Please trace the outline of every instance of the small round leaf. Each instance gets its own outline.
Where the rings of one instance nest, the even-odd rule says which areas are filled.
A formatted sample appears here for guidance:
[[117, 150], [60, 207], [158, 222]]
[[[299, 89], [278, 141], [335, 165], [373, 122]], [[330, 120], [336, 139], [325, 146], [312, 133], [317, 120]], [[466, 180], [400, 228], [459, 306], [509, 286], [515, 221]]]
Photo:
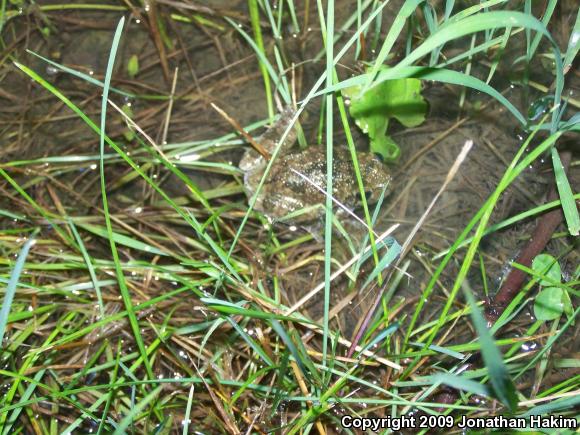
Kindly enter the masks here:
[[543, 286], [549, 286], [554, 284], [554, 282], [561, 282], [561, 271], [560, 266], [554, 257], [548, 254], [540, 254], [533, 259], [532, 265], [532, 269], [536, 272], [544, 277], [548, 278], [551, 280], [541, 279], [539, 283]]
[[538, 320], [546, 321], [558, 318], [564, 312], [563, 289], [556, 287], [548, 287], [541, 291], [536, 297], [534, 305], [534, 314]]

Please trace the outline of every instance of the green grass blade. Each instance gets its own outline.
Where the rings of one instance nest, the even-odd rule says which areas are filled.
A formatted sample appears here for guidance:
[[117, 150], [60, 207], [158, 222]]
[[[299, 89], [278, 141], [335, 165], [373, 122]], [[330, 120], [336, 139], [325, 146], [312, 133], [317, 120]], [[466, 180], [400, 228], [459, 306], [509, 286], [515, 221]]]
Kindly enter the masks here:
[[9, 315], [20, 277], [25, 264], [26, 258], [30, 249], [36, 242], [35, 236], [37, 232], [36, 230], [24, 244], [19, 254], [11, 274], [9, 283], [6, 288], [4, 297], [0, 311], [0, 350], [2, 347], [3, 339]]
[[94, 268], [93, 263], [87, 251], [83, 241], [74, 224], [71, 219], [69, 221], [69, 225], [74, 236], [78, 244], [80, 249], [92, 282], [97, 296], [98, 305], [101, 318], [105, 317], [105, 312], [102, 295], [98, 279], [95, 272]]
[[580, 231], [580, 219], [577, 206], [574, 197], [571, 187], [563, 167], [558, 153], [556, 149], [553, 147], [551, 151], [557, 188], [561, 201], [563, 211], [570, 234], [574, 236], [578, 236]]
[[572, 64], [580, 49], [580, 7], [578, 10], [576, 19], [574, 27], [570, 36], [569, 43], [567, 48], [565, 57], [564, 62], [564, 66], [565, 70], [571, 69]]
[[140, 329], [138, 320], [135, 313], [131, 297], [127, 285], [114, 238], [106, 191], [104, 152], [106, 119], [109, 89], [115, 59], [122, 32], [125, 19], [122, 17], [118, 24], [114, 35], [106, 71], [104, 83], [101, 110], [100, 143], [99, 147], [100, 151], [100, 181], [104, 215], [111, 251], [113, 258], [117, 278], [123, 302], [127, 311], [129, 322], [135, 338], [136, 343], [144, 363], [148, 377], [151, 379], [155, 378], [147, 355]]
[[[557, 4], [557, 0], [549, 0], [546, 6], [541, 20], [543, 24], [547, 27]], [[529, 59], [532, 59], [538, 47], [542, 37], [542, 33], [536, 33], [530, 45], [528, 52], [526, 53]]]
[[361, 288], [366, 288], [366, 286], [395, 261], [398, 257], [401, 252], [402, 247], [398, 242], [394, 241], [392, 245], [389, 248], [387, 252], [381, 259], [369, 275], [363, 284]]
[[285, 316], [280, 314], [272, 313], [258, 310], [248, 309], [241, 306], [245, 301], [238, 302], [237, 304], [213, 298], [202, 298], [199, 300], [212, 309], [221, 313], [251, 318], [268, 319], [275, 319], [283, 321], [298, 322], [300, 323], [313, 324], [313, 322], [303, 319], [298, 319], [294, 317]]
[[151, 245], [132, 238], [116, 232], [109, 233], [108, 229], [95, 225], [79, 223], [78, 226], [91, 233], [100, 237], [107, 238], [112, 238], [114, 242], [126, 247], [146, 253], [166, 257], [167, 253]]
[[[262, 33], [261, 29], [258, 2], [257, 0], [248, 0], [248, 6], [250, 14], [250, 18], [257, 48], [262, 53], [262, 57], [266, 58], [266, 53], [263, 41]], [[259, 62], [259, 67], [263, 77], [268, 113], [271, 119], [274, 115], [274, 110], [273, 101], [270, 83], [270, 78], [268, 73], [268, 69], [261, 59]]]
[[7, 0], [2, 0], [2, 2], [0, 8], [0, 35], [2, 35], [2, 31], [6, 20], [6, 6]]
[[517, 407], [517, 399], [514, 385], [507, 369], [503, 361], [503, 358], [488, 329], [484, 318], [470, 290], [465, 286], [464, 293], [466, 298], [471, 308], [471, 317], [476, 330], [481, 347], [481, 353], [489, 374], [489, 378], [492, 385], [495, 396], [513, 413]]
[[279, 336], [285, 344], [288, 350], [294, 358], [299, 367], [303, 374], [307, 375], [307, 371], [297, 347], [288, 334], [282, 325], [276, 320], [271, 320], [270, 324], [272, 328]]
[[391, 335], [399, 329], [399, 324], [395, 321], [382, 331], [372, 340], [367, 344], [364, 347], [358, 354], [363, 355], [364, 352], [372, 348], [382, 342], [386, 338]]
[[[30, 50], [26, 50], [26, 52], [42, 60], [52, 66], [60, 70], [73, 76], [83, 80], [91, 84], [102, 88], [104, 87], [104, 83], [87, 74], [78, 71], [55, 62], [36, 53]], [[110, 91], [114, 92], [129, 98], [135, 98], [137, 95], [130, 93], [111, 87]]]
[[498, 4], [506, 3], [509, 0], [490, 0], [478, 3], [474, 5], [460, 11], [449, 19], [446, 24], [448, 24], [459, 21], [467, 17], [475, 14], [483, 10], [487, 10], [492, 7]]
[[428, 377], [428, 379], [435, 384], [444, 384], [456, 389], [483, 396], [490, 396], [490, 392], [488, 388], [480, 383], [462, 376], [454, 375], [450, 373], [441, 373]]
[[[503, 53], [511, 35], [512, 28], [506, 28], [502, 37], [496, 38], [491, 41], [499, 40], [499, 47], [496, 55], [493, 60], [488, 76], [485, 83], [489, 84], [494, 75], [497, 68], [501, 59], [501, 56]], [[475, 49], [471, 51], [476, 51]]]
[[193, 397], [195, 386], [196, 385], [192, 384], [189, 391], [187, 403], [186, 408], [185, 418], [184, 419], [182, 435], [187, 435], [189, 432], [189, 428], [191, 411], [193, 403]]
[[[444, 354], [459, 360], [462, 360], [466, 358], [466, 355], [460, 352], [456, 351], [452, 349], [437, 345], [431, 344], [428, 349], [436, 352]], [[408, 344], [422, 348], [424, 347], [422, 343], [418, 342], [411, 342]]]
[[572, 409], [580, 405], [580, 395], [576, 395], [575, 397], [570, 397], [558, 400], [545, 404], [536, 406], [524, 413], [523, 416], [541, 415], [552, 414], [557, 414], [557, 411], [569, 409]]
[[273, 361], [257, 342], [248, 334], [244, 330], [232, 317], [227, 317], [228, 322], [229, 322], [239, 335], [254, 351], [265, 363], [268, 367], [274, 365]]
[[[334, 95], [328, 94], [326, 98], [325, 111], [326, 109], [326, 189], [325, 206], [326, 210], [325, 217], [324, 251], [324, 276], [325, 280], [324, 291], [323, 321], [322, 364], [324, 368], [327, 363], [328, 342], [330, 334], [329, 327], [330, 295], [331, 259], [332, 255], [332, 235], [333, 203], [332, 199], [333, 191], [333, 157], [334, 139], [333, 110]], [[327, 86], [332, 86], [334, 81], [334, 65], [333, 61], [334, 53], [334, 0], [327, 0], [327, 15], [325, 23], [322, 14], [320, 15], [322, 31], [325, 31], [326, 67], [326, 82]]]
[[414, 12], [418, 5], [425, 0], [406, 0], [396, 17], [384, 41], [380, 51], [375, 60], [374, 65], [369, 74], [366, 82], [364, 84], [360, 94], [364, 93], [375, 79], [380, 69], [387, 58], [392, 48], [400, 34], [409, 16]]
[[115, 430], [114, 435], [123, 435], [127, 433], [127, 428], [133, 423], [135, 419], [150, 402], [156, 399], [163, 387], [162, 385], [154, 390], [145, 397], [138, 402], [131, 410], [122, 420], [119, 425]]
[[110, 379], [111, 388], [109, 390], [106, 403], [102, 414], [97, 432], [97, 435], [100, 435], [104, 429], [107, 418], [111, 404], [116, 394], [116, 390], [113, 387], [117, 381], [117, 378], [120, 365], [120, 360], [122, 353], [121, 345], [123, 340], [119, 340], [117, 346], [117, 354], [115, 360], [115, 364]]

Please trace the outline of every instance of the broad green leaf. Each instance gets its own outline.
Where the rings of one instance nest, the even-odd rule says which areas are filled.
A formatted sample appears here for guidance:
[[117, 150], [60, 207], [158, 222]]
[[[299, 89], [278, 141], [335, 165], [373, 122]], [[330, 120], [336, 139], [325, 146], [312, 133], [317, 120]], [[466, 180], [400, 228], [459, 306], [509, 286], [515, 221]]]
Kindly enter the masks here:
[[533, 259], [532, 265], [532, 269], [539, 274], [549, 279], [549, 280], [542, 279], [540, 282], [540, 285], [545, 286], [549, 286], [554, 284], [554, 282], [561, 282], [561, 271], [560, 266], [554, 257], [548, 254], [540, 254]]
[[424, 122], [427, 108], [427, 104], [421, 95], [421, 81], [414, 78], [403, 78], [401, 79], [387, 80], [361, 94], [363, 85], [352, 86], [343, 90], [344, 96], [350, 99], [350, 113], [357, 125], [370, 139], [370, 146], [372, 151], [379, 154], [386, 160], [392, 161], [397, 159], [400, 154], [400, 150], [398, 146], [387, 134], [390, 119], [393, 118], [406, 127], [414, 127]]
[[401, 152], [399, 147], [389, 135], [383, 135], [385, 136], [380, 136], [371, 140], [371, 151], [375, 153], [380, 154], [384, 160], [389, 161], [396, 161], [399, 157]]
[[556, 287], [548, 287], [543, 290], [536, 296], [534, 306], [534, 313], [537, 319], [544, 321], [553, 320], [559, 317], [563, 313], [564, 309], [563, 295], [564, 291], [560, 288]]
[[421, 124], [425, 121], [425, 117], [427, 110], [427, 104], [421, 94], [421, 82], [419, 79], [407, 78], [408, 79], [395, 80], [386, 82], [390, 88], [389, 96], [390, 100], [388, 106], [392, 111], [392, 116], [403, 125], [406, 127], [415, 127]]
[[138, 56], [136, 55], [132, 55], [129, 60], [127, 66], [127, 71], [130, 78], [133, 78], [138, 74], [139, 70], [139, 63]]

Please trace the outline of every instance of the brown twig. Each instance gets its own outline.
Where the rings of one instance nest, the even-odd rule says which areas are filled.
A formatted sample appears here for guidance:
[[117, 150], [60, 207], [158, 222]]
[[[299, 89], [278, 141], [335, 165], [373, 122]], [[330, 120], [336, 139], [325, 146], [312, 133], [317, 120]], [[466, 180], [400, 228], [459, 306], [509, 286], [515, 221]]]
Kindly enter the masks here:
[[165, 46], [159, 29], [160, 21], [159, 23], [160, 18], [158, 14], [156, 2], [153, 1], [149, 3], [149, 7], [147, 10], [147, 16], [149, 24], [148, 29], [152, 39], [157, 49], [162, 69], [163, 75], [167, 84], [171, 84], [169, 66]]
[[[563, 214], [561, 208], [559, 207], [546, 213], [539, 219], [536, 227], [533, 232], [527, 245], [522, 249], [515, 262], [526, 267], [530, 267], [533, 259], [544, 250], [552, 235], [563, 219]], [[527, 276], [525, 272], [519, 269], [513, 268], [504, 281], [501, 287], [494, 297], [487, 303], [486, 316], [488, 321], [493, 322], [500, 316], [508, 305], [518, 293], [523, 283]], [[561, 156], [562, 165], [566, 171], [569, 166], [571, 157], [571, 152], [563, 152]], [[547, 203], [558, 199], [558, 193], [555, 182], [547, 196]]]
[[266, 160], [270, 160], [271, 157], [261, 144], [260, 144], [248, 133], [245, 130], [238, 121], [237, 121], [230, 116], [222, 109], [215, 104], [211, 103], [212, 108], [218, 112], [232, 127], [252, 145], [257, 152], [263, 156]]

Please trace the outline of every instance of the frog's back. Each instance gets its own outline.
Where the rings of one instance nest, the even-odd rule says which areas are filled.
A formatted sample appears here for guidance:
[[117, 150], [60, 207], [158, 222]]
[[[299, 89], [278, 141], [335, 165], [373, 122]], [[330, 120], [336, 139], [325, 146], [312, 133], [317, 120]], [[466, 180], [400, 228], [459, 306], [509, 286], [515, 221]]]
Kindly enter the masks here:
[[[281, 156], [273, 166], [265, 185], [264, 200], [262, 205], [266, 214], [275, 217], [280, 217], [300, 209], [325, 203], [326, 178], [326, 154], [324, 148], [313, 146], [302, 151]], [[333, 198], [351, 209], [359, 204], [360, 196], [353, 165], [349, 151], [343, 148], [335, 148], [333, 152]], [[384, 165], [369, 153], [360, 153], [358, 157], [361, 174], [366, 192], [371, 194], [370, 198], [378, 198], [378, 194], [384, 189], [390, 178]], [[303, 218], [310, 219], [324, 212], [322, 207], [316, 212], [312, 212]]]

